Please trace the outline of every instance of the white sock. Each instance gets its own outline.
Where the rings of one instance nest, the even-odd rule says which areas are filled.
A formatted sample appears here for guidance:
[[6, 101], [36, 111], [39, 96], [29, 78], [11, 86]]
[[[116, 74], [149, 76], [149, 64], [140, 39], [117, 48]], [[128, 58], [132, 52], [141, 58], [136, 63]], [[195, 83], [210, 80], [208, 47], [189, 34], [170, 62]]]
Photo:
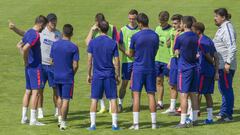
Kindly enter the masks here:
[[30, 118], [30, 122], [35, 122], [36, 120], [36, 114], [37, 114], [35, 109], [31, 109], [30, 113], [31, 112]]
[[188, 110], [189, 118], [189, 119], [193, 121], [193, 111], [191, 109], [189, 112]]
[[96, 112], [90, 112], [90, 115], [91, 127], [96, 125]]
[[58, 113], [58, 108], [56, 106], [55, 111], [55, 113]]
[[188, 110], [187, 114], [190, 114], [192, 111], [192, 104], [191, 99], [188, 99], [188, 108], [187, 112]]
[[38, 108], [38, 113], [44, 114], [43, 113], [43, 108]]
[[112, 113], [112, 125], [115, 127], [117, 127], [117, 113]]
[[193, 111], [192, 115], [193, 113], [193, 117], [192, 121], [194, 121], [198, 120], [198, 114], [199, 110], [193, 110], [192, 113]]
[[27, 117], [27, 115], [28, 107], [22, 107], [22, 119], [26, 119]]
[[139, 112], [133, 112], [133, 123], [134, 125], [138, 125], [139, 123]]
[[161, 106], [163, 106], [163, 101], [158, 101], [158, 104]]
[[151, 118], [152, 124], [152, 128], [156, 128], [156, 122], [157, 124], [156, 116], [156, 112], [152, 113], [151, 114]]
[[62, 116], [58, 116], [58, 123], [61, 123], [62, 121]]
[[171, 100], [170, 104], [170, 108], [171, 110], [175, 110], [176, 106], [176, 99], [171, 99], [170, 102]]
[[184, 113], [181, 113], [181, 119], [180, 124], [185, 124], [186, 123], [186, 119], [187, 115], [186, 113], [182, 114]]
[[212, 120], [213, 119], [213, 115], [212, 111], [213, 113], [213, 108], [207, 108], [207, 114], [208, 112], [207, 118], [208, 120]]
[[122, 105], [123, 103], [123, 99], [120, 99], [119, 97], [119, 104]]
[[103, 99], [100, 99], [100, 105], [101, 109], [105, 109], [105, 104]]

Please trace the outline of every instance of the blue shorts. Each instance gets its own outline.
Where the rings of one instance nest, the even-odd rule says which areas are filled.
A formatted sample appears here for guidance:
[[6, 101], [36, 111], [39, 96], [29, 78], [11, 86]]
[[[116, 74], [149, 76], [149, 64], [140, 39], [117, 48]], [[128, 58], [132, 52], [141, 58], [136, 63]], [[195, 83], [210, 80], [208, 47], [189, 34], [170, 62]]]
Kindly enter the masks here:
[[96, 99], [98, 100], [103, 98], [103, 95], [105, 91], [106, 98], [110, 100], [113, 99], [117, 99], [117, 87], [115, 78], [107, 78], [101, 79], [97, 78], [93, 78], [91, 85], [91, 97], [92, 99]]
[[177, 82], [178, 78], [177, 79], [178, 73], [178, 67], [177, 69], [178, 65], [178, 59], [175, 57], [174, 56], [171, 60], [170, 68], [169, 73], [169, 84], [172, 86], [177, 86]]
[[201, 74], [200, 73], [199, 84], [199, 94], [213, 94], [214, 90], [214, 82], [215, 84], [214, 79], [213, 75], [212, 77], [211, 77]]
[[132, 73], [133, 63], [122, 63], [122, 80], [130, 80], [131, 78]]
[[42, 65], [42, 73], [43, 85], [41, 86], [43, 90], [47, 81], [48, 81], [49, 87], [55, 87], [54, 80], [54, 70], [52, 65]]
[[74, 83], [70, 84], [62, 84], [56, 83], [57, 92], [58, 96], [59, 96], [63, 99], [69, 100], [72, 99], [73, 95], [74, 85]]
[[192, 69], [184, 70], [185, 71], [178, 70], [178, 86], [177, 84], [178, 89], [181, 93], [198, 92], [198, 81], [199, 75], [198, 68], [190, 68]]
[[169, 74], [169, 69], [167, 68], [167, 64], [162, 62], [155, 62], [155, 68], [157, 77], [162, 77], [167, 76], [168, 78]]
[[144, 86], [147, 93], [155, 93], [156, 91], [156, 73], [154, 72], [149, 73], [143, 72], [134, 72], [133, 70], [133, 74], [131, 83], [131, 87], [132, 91], [141, 92], [143, 87]]
[[42, 74], [41, 76], [42, 72], [41, 74], [42, 70], [40, 65], [39, 67], [26, 67], [25, 70], [26, 87], [26, 89], [31, 90], [37, 90], [41, 89], [42, 79]]

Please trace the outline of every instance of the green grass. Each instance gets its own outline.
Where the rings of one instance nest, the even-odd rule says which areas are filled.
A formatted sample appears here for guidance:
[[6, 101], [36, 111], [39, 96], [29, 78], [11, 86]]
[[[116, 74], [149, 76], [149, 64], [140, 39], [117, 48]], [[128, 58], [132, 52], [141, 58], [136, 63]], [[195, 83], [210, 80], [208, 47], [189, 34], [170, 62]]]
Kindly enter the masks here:
[[[97, 117], [97, 131], [91, 133], [85, 129], [89, 126], [90, 87], [86, 82], [87, 68], [86, 55], [84, 40], [90, 27], [93, 23], [94, 19], [94, 15], [98, 12], [103, 12], [109, 22], [117, 26], [118, 30], [122, 26], [128, 23], [127, 16], [128, 11], [132, 8], [136, 8], [139, 12], [146, 12], [149, 16], [151, 29], [157, 26], [157, 19], [158, 13], [162, 10], [168, 10], [171, 14], [178, 13], [185, 15], [193, 15], [200, 21], [205, 23], [206, 27], [206, 34], [213, 37], [217, 29], [213, 21], [213, 9], [220, 7], [226, 7], [232, 15], [232, 21], [239, 36], [240, 27], [239, 10], [240, 1], [234, 0], [203, 0], [199, 1], [193, 0], [173, 0], [169, 1], [151, 0], [117, 0], [106, 0], [102, 1], [98, 0], [91, 0], [87, 1], [83, 0], [22, 0], [20, 1], [0, 0], [0, 16], [1, 14], [0, 29], [1, 32], [0, 37], [0, 92], [0, 135], [18, 135], [75, 134], [163, 134], [192, 134], [190, 135], [205, 134], [210, 135], [215, 133], [219, 135], [228, 134], [240, 134], [240, 114], [239, 110], [240, 106], [239, 91], [239, 70], [234, 78], [235, 102], [234, 122], [222, 124], [216, 124], [208, 126], [201, 126], [189, 129], [173, 129], [170, 127], [179, 122], [180, 117], [168, 117], [159, 113], [157, 118], [161, 128], [157, 130], [151, 130], [149, 126], [150, 124], [150, 116], [147, 105], [146, 95], [145, 91], [142, 95], [142, 108], [140, 116], [140, 122], [141, 130], [136, 132], [126, 129], [131, 125], [132, 119], [132, 112], [122, 112], [119, 116], [119, 125], [123, 130], [116, 132], [111, 131], [111, 117], [108, 113]], [[53, 105], [51, 97], [52, 93], [51, 89], [47, 87], [45, 91], [44, 107], [46, 116], [42, 121], [48, 125], [41, 127], [32, 127], [20, 124], [22, 99], [25, 84], [23, 62], [15, 46], [21, 38], [9, 30], [7, 20], [10, 19], [16, 23], [19, 28], [26, 29], [32, 27], [35, 17], [40, 14], [46, 15], [51, 12], [56, 13], [59, 19], [58, 28], [60, 30], [65, 23], [71, 23], [74, 27], [74, 33], [73, 42], [77, 43], [80, 49], [80, 53], [81, 57], [79, 70], [75, 78], [76, 86], [75, 84], [74, 98], [70, 104], [69, 121], [69, 129], [64, 132], [60, 132], [56, 125], [56, 119], [52, 116], [53, 112]], [[214, 95], [215, 114], [219, 111], [221, 99], [217, 88]], [[125, 108], [130, 105], [130, 93], [128, 90], [124, 104]], [[167, 104], [169, 100], [169, 95], [167, 83], [166, 87], [164, 100]], [[202, 113], [201, 121], [206, 117], [205, 109], [205, 101], [202, 105]], [[237, 44], [240, 44], [239, 39]]]

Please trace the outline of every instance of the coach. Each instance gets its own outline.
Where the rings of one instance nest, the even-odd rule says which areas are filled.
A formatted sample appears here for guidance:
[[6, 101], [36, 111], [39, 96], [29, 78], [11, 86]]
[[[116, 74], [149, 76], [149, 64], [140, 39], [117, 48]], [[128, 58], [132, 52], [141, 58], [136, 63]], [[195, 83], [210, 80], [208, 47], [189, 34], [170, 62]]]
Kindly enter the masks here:
[[225, 8], [221, 8], [214, 10], [215, 15], [214, 19], [215, 23], [218, 27], [218, 29], [213, 40], [218, 54], [220, 66], [219, 64], [219, 80], [218, 82], [219, 90], [222, 96], [222, 103], [219, 115], [216, 117], [221, 121], [230, 121], [234, 118], [232, 118], [234, 103], [234, 96], [232, 84], [235, 71], [237, 68], [236, 51], [237, 53], [236, 42], [236, 33], [231, 22], [230, 21], [231, 16]]

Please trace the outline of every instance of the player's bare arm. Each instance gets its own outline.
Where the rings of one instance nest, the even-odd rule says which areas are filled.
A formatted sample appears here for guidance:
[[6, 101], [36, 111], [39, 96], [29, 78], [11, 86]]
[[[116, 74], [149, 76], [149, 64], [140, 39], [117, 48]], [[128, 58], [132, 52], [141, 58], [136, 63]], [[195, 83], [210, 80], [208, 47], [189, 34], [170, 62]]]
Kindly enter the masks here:
[[93, 60], [92, 55], [91, 53], [88, 53], [88, 71], [87, 82], [90, 84], [92, 80], [92, 58]]
[[23, 37], [25, 33], [25, 31], [18, 28], [16, 26], [13, 22], [9, 20], [8, 23], [9, 21], [9, 29], [10, 29], [20, 36], [22, 36]]

